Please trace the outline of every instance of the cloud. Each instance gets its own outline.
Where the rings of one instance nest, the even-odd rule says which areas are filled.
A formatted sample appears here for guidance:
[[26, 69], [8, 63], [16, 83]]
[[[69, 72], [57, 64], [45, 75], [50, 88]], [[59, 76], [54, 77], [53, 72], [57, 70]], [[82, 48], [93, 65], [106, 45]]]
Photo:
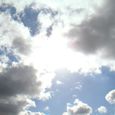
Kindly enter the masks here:
[[22, 112], [18, 115], [46, 115], [44, 113], [40, 112], [33, 112], [29, 111], [26, 111]]
[[30, 53], [31, 51], [31, 47], [30, 43], [31, 45], [29, 38], [30, 40], [30, 36], [28, 28], [25, 27], [22, 23], [18, 23], [18, 22], [12, 20], [11, 16], [9, 14], [1, 13], [0, 16], [0, 31], [1, 29], [0, 34], [1, 38], [0, 39], [1, 41], [0, 46], [6, 46], [8, 49], [8, 47], [13, 49], [14, 51], [23, 55], [26, 55]]
[[98, 53], [107, 58], [115, 58], [115, 44], [114, 46], [115, 38], [115, 33], [114, 35], [115, 29], [115, 17], [114, 13], [115, 9], [115, 1], [111, 0], [106, 0], [106, 1], [102, 8], [98, 8], [96, 13], [93, 14], [88, 17], [78, 26], [74, 25], [67, 34], [67, 35], [70, 39], [70, 41], [71, 47], [72, 47], [77, 50], [83, 52], [87, 54], [96, 54]]
[[101, 106], [97, 109], [99, 113], [104, 114], [102, 113], [107, 113], [107, 108], [105, 106]]
[[0, 97], [4, 97], [17, 95], [19, 94], [26, 95], [30, 95], [34, 96], [35, 95], [39, 95], [40, 89], [39, 90], [41, 83], [36, 81], [37, 77], [36, 79], [36, 72], [34, 68], [30, 66], [18, 65], [20, 66], [9, 68], [6, 69], [8, 70], [4, 70], [1, 74], [0, 72]]
[[67, 112], [64, 112], [63, 115], [91, 115], [92, 111], [92, 109], [88, 104], [84, 103], [77, 99], [76, 99], [73, 106], [67, 106]]
[[13, 49], [14, 47], [19, 53], [26, 54], [26, 55], [30, 53], [31, 49], [30, 50], [31, 45], [24, 39], [20, 38], [16, 38], [15, 40], [14, 38], [12, 45], [13, 45]]
[[[18, 4], [16, 0], [7, 0], [3, 1], [1, 0], [0, 3], [0, 4], [5, 3], [7, 3], [8, 5], [8, 3], [15, 6], [19, 12], [20, 11], [23, 9], [25, 8], [23, 7], [30, 5], [30, 4], [35, 3], [35, 4], [39, 6], [42, 5], [42, 6], [46, 5], [52, 8], [59, 9], [63, 9], [67, 7], [67, 6], [71, 6], [75, 8], [76, 7], [87, 7], [88, 9], [88, 6], [92, 5], [92, 1], [90, 0], [88, 0], [82, 3], [81, 0], [75, 1], [77, 0], [71, 0], [73, 1], [68, 0], [64, 0], [60, 2], [60, 0], [55, 1], [51, 0], [41, 0], [43, 1], [34, 0], [34, 1], [33, 3], [33, 0], [31, 0], [25, 1], [27, 0], [19, 1]], [[102, 0], [99, 1], [95, 0], [94, 0], [93, 3], [96, 2], [97, 2], [98, 5]], [[77, 5], [78, 3], [79, 5], [80, 6]]]
[[[36, 98], [37, 99], [44, 100], [49, 99], [50, 93], [51, 92], [46, 92], [47, 85], [44, 84], [44, 81], [41, 80], [39, 75], [38, 77], [36, 74], [38, 72], [32, 66], [20, 64], [18, 64], [13, 66], [4, 68], [0, 74], [0, 114], [5, 115], [44, 115], [44, 114], [37, 112], [34, 113], [30, 112], [32, 111], [28, 112], [30, 107], [36, 107], [35, 102], [32, 100]], [[28, 113], [25, 113], [26, 112]]]
[[105, 97], [106, 100], [111, 104], [115, 104], [115, 90], [111, 90], [110, 93], [109, 91]]
[[31, 107], [35, 107], [35, 103], [33, 101], [26, 97], [22, 96], [16, 96], [14, 97], [4, 98], [0, 99], [0, 114], [5, 115], [18, 115], [21, 111], [25, 111], [25, 109], [28, 109], [31, 105]]
[[30, 99], [33, 98], [38, 97], [39, 99], [40, 93], [41, 92], [42, 92], [40, 88], [41, 84], [41, 82], [37, 81], [36, 72], [34, 68], [30, 66], [19, 65], [17, 66], [5, 69], [0, 74], [0, 114], [5, 115], [16, 115], [25, 109], [31, 106], [35, 106], [34, 102]]
[[[35, 103], [33, 100], [34, 98], [39, 99], [49, 99], [50, 95], [50, 93], [46, 91], [46, 88], [50, 88], [51, 86], [51, 80], [47, 81], [47, 84], [45, 80], [45, 77], [46, 73], [42, 73], [42, 75], [40, 70], [38, 75], [38, 70], [37, 70], [29, 63], [25, 65], [25, 61], [31, 53], [31, 44], [32, 46], [31, 38], [32, 38], [29, 32], [29, 29], [23, 25], [23, 23], [13, 20], [9, 14], [5, 13], [0, 13], [0, 42], [0, 61], [1, 59], [0, 66], [0, 114], [5, 115], [43, 115], [42, 113], [38, 112], [34, 113], [30, 111], [28, 114], [29, 108], [30, 107], [35, 107]], [[44, 76], [44, 80], [43, 77], [41, 76]]]
[[49, 111], [50, 110], [49, 106], [47, 106], [43, 109], [46, 111]]
[[58, 80], [56, 82], [57, 85], [62, 85], [64, 83], [62, 81]]

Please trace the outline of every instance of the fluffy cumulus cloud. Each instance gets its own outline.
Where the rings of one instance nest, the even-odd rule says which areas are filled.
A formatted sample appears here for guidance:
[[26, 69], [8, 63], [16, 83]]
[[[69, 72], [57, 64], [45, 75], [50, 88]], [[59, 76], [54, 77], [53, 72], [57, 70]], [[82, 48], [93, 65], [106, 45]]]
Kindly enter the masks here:
[[107, 108], [105, 106], [100, 106], [97, 110], [99, 111], [97, 112], [104, 114], [102, 113], [107, 113]]
[[67, 35], [70, 39], [71, 43], [70, 44], [73, 48], [79, 51], [81, 51], [87, 54], [98, 54], [107, 58], [115, 58], [115, 44], [114, 46], [115, 38], [114, 40], [115, 36], [115, 15], [114, 10], [115, 12], [115, 5], [114, 7], [115, 1], [113, 0], [106, 0], [102, 7], [98, 8], [97, 9], [96, 13], [94, 13], [91, 15], [85, 18], [85, 20], [79, 25], [74, 25], [70, 30]]
[[67, 106], [67, 112], [64, 112], [63, 115], [91, 115], [92, 111], [92, 109], [88, 104], [84, 103], [77, 99], [76, 99], [73, 106]]
[[[37, 0], [33, 2], [32, 0], [25, 1], [19, 1], [19, 3], [16, 2], [18, 1], [12, 0], [7, 0], [3, 1], [0, 1], [0, 11], [4, 12], [10, 16], [3, 17], [1, 22], [3, 27], [2, 26], [1, 30], [9, 23], [9, 29], [5, 29], [6, 34], [2, 33], [2, 41], [3, 39], [3, 34], [7, 39], [7, 41], [4, 42], [7, 43], [7, 47], [12, 47], [14, 48], [16, 53], [20, 53], [22, 55], [26, 55], [30, 53], [31, 49], [34, 54], [34, 51], [36, 55], [35, 55], [33, 59], [35, 61], [31, 62], [36, 64], [35, 65], [39, 66], [40, 64], [48, 68], [65, 68], [72, 72], [76, 72], [80, 71], [82, 73], [100, 72], [99, 68], [101, 67], [102, 63], [97, 63], [97, 58], [93, 57], [88, 57], [77, 52], [77, 53], [72, 51], [72, 53], [68, 47], [66, 50], [67, 43], [63, 42], [63, 38], [66, 42], [65, 37], [64, 35], [63, 37], [63, 33], [68, 30], [68, 27], [73, 24], [77, 22], [77, 24], [82, 22], [82, 21], [87, 14], [92, 14], [92, 12], [94, 12], [93, 4], [97, 4], [97, 5], [101, 4], [102, 0], [98, 1], [94, 0], [95, 1], [88, 0], [85, 2], [81, 2], [81, 0], [76, 1], [76, 0], [69, 1], [69, 0], [61, 2], [57, 0], [57, 1], [50, 0], [37, 1]], [[43, 45], [43, 47], [45, 46], [48, 51], [44, 51], [44, 52], [40, 54], [39, 49], [40, 48], [38, 48], [40, 44], [38, 38], [45, 39], [43, 38], [47, 38], [50, 37], [50, 40], [53, 39], [55, 40], [50, 43], [55, 45], [49, 45], [53, 48], [50, 49], [47, 46]], [[31, 48], [31, 40], [36, 41], [37, 46], [34, 47], [39, 50], [35, 51], [35, 49]], [[7, 21], [6, 25], [2, 23], [4, 18]], [[12, 39], [8, 40], [8, 37], [12, 35]], [[54, 41], [59, 40], [60, 42], [59, 44]], [[64, 49], [65, 46], [65, 50], [61, 48], [61, 42]], [[14, 31], [13, 28], [17, 28]], [[55, 65], [60, 67], [54, 67]], [[7, 33], [6, 31], [10, 31], [9, 30], [11, 31]], [[43, 57], [48, 57], [47, 59]], [[61, 57], [59, 58], [57, 60], [57, 57]], [[38, 65], [36, 62], [37, 59]], [[54, 49], [53, 51], [52, 53], [52, 49]], [[42, 57], [41, 59], [40, 61], [40, 57]], [[48, 41], [49, 43], [49, 40], [45, 40]], [[31, 56], [27, 56], [30, 57], [31, 59]], [[39, 61], [38, 59], [39, 56]]]
[[106, 96], [105, 97], [106, 100], [111, 104], [115, 104], [115, 90], [111, 90], [113, 91], [108, 92]]

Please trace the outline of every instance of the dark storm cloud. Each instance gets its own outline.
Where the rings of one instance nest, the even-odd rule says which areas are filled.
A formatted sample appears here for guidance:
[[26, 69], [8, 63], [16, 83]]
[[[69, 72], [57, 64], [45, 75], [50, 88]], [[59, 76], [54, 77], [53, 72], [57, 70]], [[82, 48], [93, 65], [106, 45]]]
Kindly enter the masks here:
[[27, 66], [19, 65], [21, 66], [9, 68], [7, 69], [1, 73], [0, 74], [0, 97], [4, 97], [13, 96], [20, 94], [27, 95], [33, 95], [33, 97], [36, 93], [36, 95], [39, 94], [40, 90], [40, 87], [41, 83], [36, 81], [36, 76], [35, 74], [36, 72], [33, 67], [29, 66]]
[[[32, 36], [36, 35], [36, 34], [40, 33], [40, 31], [42, 27], [42, 25], [38, 19], [39, 18], [39, 14], [42, 13], [45, 15], [50, 14], [52, 18], [56, 18], [55, 17], [58, 13], [59, 12], [52, 10], [54, 9], [42, 7], [43, 8], [33, 8], [34, 3], [30, 4], [30, 5], [25, 7], [24, 10], [20, 11], [22, 12], [17, 12], [16, 8], [13, 6], [9, 4], [7, 4], [3, 3], [5, 4], [0, 4], [0, 12], [10, 13], [9, 14], [11, 15], [12, 19], [16, 21], [21, 22], [25, 25], [24, 26], [28, 27]], [[51, 25], [48, 29], [50, 32], [47, 32], [47, 30], [46, 31], [48, 35], [51, 34], [52, 28], [51, 30]]]
[[22, 101], [18, 101], [11, 103], [13, 102], [8, 101], [6, 104], [4, 100], [4, 102], [0, 102], [0, 114], [3, 115], [17, 115], [17, 114], [21, 112], [19, 111], [23, 111], [25, 106], [28, 104], [26, 100], [20, 100]]
[[[32, 101], [29, 98], [39, 97], [41, 91], [40, 86], [41, 86], [41, 82], [38, 82], [35, 73], [36, 75], [36, 70], [31, 66], [30, 66], [18, 65], [20, 66], [8, 68], [6, 69], [1, 73], [0, 74], [0, 114], [3, 115], [17, 115], [21, 112], [24, 111], [25, 108], [32, 105]], [[29, 100], [31, 101], [28, 101]]]
[[83, 21], [79, 26], [75, 26], [71, 29], [67, 35], [71, 40], [71, 45], [74, 49], [82, 51], [85, 53], [92, 54], [97, 53], [99, 51], [103, 51], [101, 52], [103, 56], [111, 58], [115, 58], [115, 1], [113, 0], [106, 0], [106, 2], [103, 6], [102, 8], [97, 9], [97, 10], [96, 14], [94, 14]]

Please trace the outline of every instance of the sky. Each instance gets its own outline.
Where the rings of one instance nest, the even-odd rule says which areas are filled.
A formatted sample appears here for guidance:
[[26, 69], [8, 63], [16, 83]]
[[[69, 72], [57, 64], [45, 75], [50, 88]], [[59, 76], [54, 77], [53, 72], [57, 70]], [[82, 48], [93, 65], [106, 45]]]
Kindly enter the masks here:
[[115, 33], [115, 1], [113, 0], [41, 0], [19, 0], [21, 1], [13, 0], [0, 0], [0, 115], [115, 115]]

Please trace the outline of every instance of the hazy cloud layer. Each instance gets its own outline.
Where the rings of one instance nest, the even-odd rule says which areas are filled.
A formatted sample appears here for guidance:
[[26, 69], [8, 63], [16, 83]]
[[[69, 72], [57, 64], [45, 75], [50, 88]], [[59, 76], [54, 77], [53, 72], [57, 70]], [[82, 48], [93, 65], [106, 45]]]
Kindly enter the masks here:
[[111, 58], [115, 58], [115, 44], [114, 46], [115, 40], [115, 6], [115, 1], [113, 0], [106, 0], [106, 2], [103, 6], [102, 8], [98, 8], [96, 13], [95, 13], [89, 17], [85, 17], [87, 18], [78, 26], [73, 26], [70, 30], [67, 35], [69, 38], [71, 42], [70, 43], [73, 48], [79, 51], [81, 51], [87, 54], [92, 54], [99, 53], [103, 56]]

